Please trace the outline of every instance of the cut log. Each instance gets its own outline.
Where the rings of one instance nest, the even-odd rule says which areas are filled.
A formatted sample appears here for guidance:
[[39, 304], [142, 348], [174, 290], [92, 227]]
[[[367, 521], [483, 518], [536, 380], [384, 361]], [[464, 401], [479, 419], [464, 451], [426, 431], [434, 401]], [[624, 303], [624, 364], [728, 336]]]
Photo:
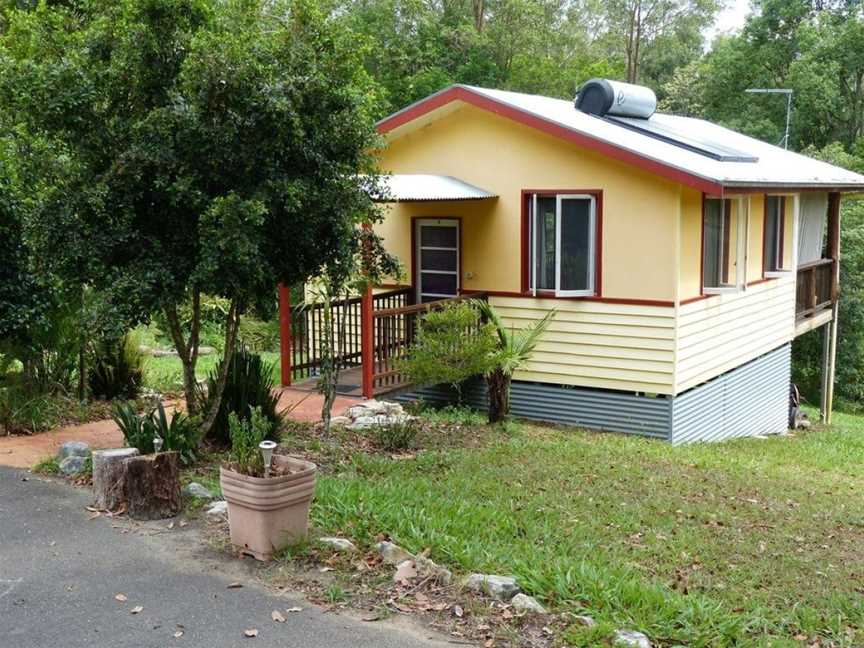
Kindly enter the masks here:
[[127, 505], [127, 512], [134, 519], [150, 520], [172, 517], [181, 511], [181, 492], [179, 478], [179, 456], [177, 452], [160, 452], [162, 453], [131, 457], [124, 460], [124, 498]]
[[125, 469], [124, 460], [130, 457], [137, 456], [140, 452], [135, 448], [120, 448], [116, 449], [99, 450], [92, 452], [92, 480], [96, 498], [95, 503], [96, 507], [103, 510], [117, 511], [124, 502], [124, 488], [123, 481]]

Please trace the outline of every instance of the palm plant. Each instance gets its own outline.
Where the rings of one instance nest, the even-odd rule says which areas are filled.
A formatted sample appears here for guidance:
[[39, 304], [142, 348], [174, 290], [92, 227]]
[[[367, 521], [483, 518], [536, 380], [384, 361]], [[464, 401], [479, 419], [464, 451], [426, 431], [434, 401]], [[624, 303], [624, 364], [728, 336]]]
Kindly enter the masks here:
[[493, 325], [497, 335], [498, 345], [494, 353], [490, 368], [486, 374], [489, 407], [488, 418], [490, 423], [500, 422], [510, 414], [510, 391], [513, 374], [529, 361], [541, 337], [547, 329], [555, 314], [554, 310], [547, 313], [542, 319], [523, 329], [506, 328], [497, 312], [488, 302], [480, 301], [477, 306], [485, 319]]

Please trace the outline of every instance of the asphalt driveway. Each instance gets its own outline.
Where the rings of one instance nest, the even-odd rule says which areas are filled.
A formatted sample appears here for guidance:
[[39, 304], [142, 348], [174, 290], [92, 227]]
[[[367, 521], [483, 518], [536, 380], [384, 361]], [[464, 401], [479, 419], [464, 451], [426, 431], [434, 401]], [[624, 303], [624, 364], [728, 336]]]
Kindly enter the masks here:
[[[426, 648], [448, 644], [428, 637], [428, 633], [369, 623], [326, 612], [303, 602], [272, 593], [246, 578], [242, 588], [228, 588], [228, 584], [242, 579], [242, 562], [209, 558], [194, 532], [183, 530], [164, 531], [165, 525], [131, 528], [102, 517], [91, 520], [85, 508], [90, 502], [90, 493], [14, 469], [0, 467], [0, 648], [154, 648], [173, 647], [224, 648], [242, 646], [246, 648], [285, 647], [308, 648]], [[281, 610], [287, 622], [274, 623], [271, 611]], [[258, 629], [256, 638], [244, 638], [245, 629]], [[116, 594], [124, 594], [126, 601], [115, 600]], [[285, 612], [294, 607], [302, 608], [301, 612]], [[131, 613], [139, 605], [142, 611]]]

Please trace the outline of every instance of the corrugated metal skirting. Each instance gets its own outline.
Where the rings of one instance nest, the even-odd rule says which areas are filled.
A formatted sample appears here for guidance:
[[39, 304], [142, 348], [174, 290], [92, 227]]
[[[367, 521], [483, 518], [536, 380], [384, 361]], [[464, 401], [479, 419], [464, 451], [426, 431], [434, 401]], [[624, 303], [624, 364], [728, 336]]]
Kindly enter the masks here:
[[[584, 389], [558, 385], [520, 382], [513, 382], [511, 390], [511, 412], [513, 416], [526, 419], [554, 422], [594, 429], [628, 433], [668, 439], [671, 415], [671, 399], [664, 397], [650, 397], [604, 390]], [[455, 392], [446, 386], [428, 387], [397, 395], [392, 399], [406, 402], [420, 399], [425, 402], [438, 405], [455, 402]], [[463, 388], [463, 402], [470, 407], [485, 409], [487, 405], [485, 382], [473, 381]]]
[[679, 395], [673, 399], [671, 441], [676, 444], [698, 441], [715, 441], [737, 437], [783, 433], [788, 429], [789, 388], [791, 377], [791, 346], [787, 344], [744, 365]]
[[[786, 345], [675, 397], [656, 397], [539, 383], [513, 382], [511, 394], [511, 409], [514, 417], [567, 424], [592, 429], [620, 432], [665, 439], [677, 444], [699, 441], [717, 441], [729, 438], [785, 432], [787, 427], [789, 385], [791, 377], [791, 346]], [[391, 399], [406, 402], [418, 400], [437, 405], [456, 402], [455, 391], [445, 386], [423, 388], [392, 395]], [[470, 407], [485, 409], [487, 403], [485, 382], [477, 380], [464, 385], [462, 396], [463, 402]]]

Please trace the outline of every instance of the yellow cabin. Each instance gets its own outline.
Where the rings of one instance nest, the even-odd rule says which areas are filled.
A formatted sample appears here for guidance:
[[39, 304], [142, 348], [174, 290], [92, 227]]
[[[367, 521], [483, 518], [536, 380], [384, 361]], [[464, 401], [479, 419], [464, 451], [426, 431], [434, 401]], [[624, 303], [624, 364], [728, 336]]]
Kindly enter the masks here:
[[[758, 141], [705, 121], [654, 113], [651, 90], [596, 79], [582, 87], [576, 102], [459, 85], [445, 89], [379, 122], [385, 144], [379, 159], [389, 187], [386, 219], [375, 228], [406, 268], [407, 285], [381, 287], [367, 300], [366, 355], [358, 348], [365, 396], [401, 386], [386, 353], [405, 327], [401, 317], [432, 301], [481, 293], [516, 328], [554, 309], [558, 312], [528, 367], [515, 376], [511, 398], [513, 415], [665, 438], [675, 443], [786, 431], [789, 411], [790, 343], [797, 336], [825, 326], [826, 340], [823, 416], [830, 416], [838, 284], [840, 194], [864, 189], [863, 176]], [[426, 388], [400, 397], [444, 398], [440, 389]], [[478, 402], [485, 397], [479, 384], [470, 396]]]

